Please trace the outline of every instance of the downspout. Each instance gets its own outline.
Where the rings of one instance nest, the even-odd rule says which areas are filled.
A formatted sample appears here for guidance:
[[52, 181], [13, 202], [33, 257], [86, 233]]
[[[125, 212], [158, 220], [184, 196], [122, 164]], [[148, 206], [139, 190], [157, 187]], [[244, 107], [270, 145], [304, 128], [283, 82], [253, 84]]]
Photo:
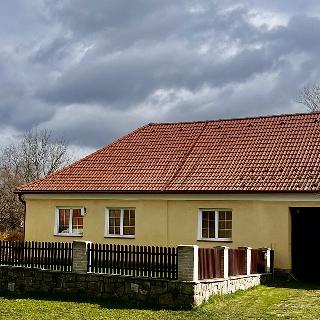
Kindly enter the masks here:
[[23, 241], [25, 241], [25, 228], [26, 212], [26, 202], [22, 193], [18, 193], [18, 197], [20, 201], [21, 202], [22, 202], [24, 206], [24, 210], [23, 225]]
[[168, 200], [166, 200], [166, 246], [168, 246], [169, 240], [169, 223], [168, 219], [169, 221], [168, 205]]

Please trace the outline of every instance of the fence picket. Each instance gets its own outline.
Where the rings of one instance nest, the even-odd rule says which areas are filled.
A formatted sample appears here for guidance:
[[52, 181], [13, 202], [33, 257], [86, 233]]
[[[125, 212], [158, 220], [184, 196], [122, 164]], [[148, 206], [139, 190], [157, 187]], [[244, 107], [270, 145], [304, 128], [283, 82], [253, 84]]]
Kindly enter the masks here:
[[107, 255], [106, 246], [107, 245], [103, 244], [103, 273], [107, 272], [106, 271], [106, 266], [107, 258], [106, 253]]
[[13, 260], [13, 264], [15, 267], [17, 263], [16, 259], [17, 261], [16, 255], [17, 257], [17, 245], [16, 247], [17, 242], [15, 241], [13, 241], [12, 244], [12, 254]]
[[158, 278], [160, 277], [159, 272], [159, 248], [157, 245], [155, 248], [155, 261], [156, 259], [155, 266], [155, 277]]
[[68, 248], [69, 244], [67, 243], [61, 243], [61, 265], [63, 266], [62, 270], [65, 271], [69, 271], [67, 267], [68, 263]]
[[144, 246], [140, 246], [140, 263], [139, 267], [140, 271], [139, 276], [145, 277], [143, 276], [145, 276], [144, 271], [145, 273], [145, 266], [144, 268], [145, 261], [144, 250]]
[[171, 249], [169, 246], [167, 249], [166, 265], [166, 274], [167, 274], [166, 278], [170, 278], [170, 273], [171, 263], [170, 261], [172, 253], [171, 254]]
[[151, 248], [151, 277], [155, 277], [155, 248], [153, 245]]
[[124, 272], [124, 246], [122, 245], [120, 245], [120, 258], [119, 265], [120, 269], [119, 272], [120, 274], [124, 274], [123, 270]]
[[58, 247], [57, 249], [57, 245], [54, 241], [52, 249], [52, 268], [53, 270], [57, 270], [57, 266], [56, 262], [57, 258], [57, 253]]
[[66, 266], [70, 269], [67, 271], [72, 271], [73, 255], [73, 245], [71, 242], [68, 247], [69, 248], [68, 251], [69, 257], [68, 264]]
[[132, 269], [132, 254], [131, 245], [130, 245], [127, 247], [128, 251], [128, 265], [127, 263], [128, 270], [127, 274], [130, 275], [132, 275], [131, 271]]
[[35, 246], [34, 251], [34, 267], [37, 268], [39, 267], [38, 262], [38, 244], [36, 241], [34, 245]]
[[126, 244], [124, 247], [124, 259], [123, 263], [124, 275], [128, 275], [128, 247]]
[[106, 257], [107, 257], [107, 261], [106, 263], [107, 267], [105, 272], [108, 273], [112, 272], [111, 271], [112, 255], [111, 249], [109, 244], [106, 244], [105, 248], [107, 252]]
[[133, 246], [132, 250], [133, 262], [132, 261], [133, 265], [133, 276], [136, 276], [136, 246]]

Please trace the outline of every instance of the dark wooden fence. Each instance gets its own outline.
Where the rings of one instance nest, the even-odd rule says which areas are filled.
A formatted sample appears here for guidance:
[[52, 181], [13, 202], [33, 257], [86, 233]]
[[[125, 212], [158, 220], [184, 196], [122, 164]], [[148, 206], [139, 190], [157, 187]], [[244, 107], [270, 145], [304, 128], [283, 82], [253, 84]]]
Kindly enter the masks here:
[[[165, 279], [178, 279], [178, 264], [177, 249], [168, 247], [142, 246], [103, 244], [89, 244], [87, 252], [87, 271], [97, 273], [125, 275], [139, 277], [145, 277]], [[73, 243], [44, 242], [0, 241], [0, 265], [19, 266], [44, 269], [66, 271], [72, 271], [73, 253]], [[198, 276], [199, 280], [218, 278], [223, 278], [224, 274], [223, 265], [223, 257], [224, 251], [220, 248], [199, 248], [199, 253]], [[247, 270], [247, 253], [246, 249], [228, 249], [228, 276], [246, 275]], [[270, 270], [267, 270], [266, 249], [251, 249], [251, 274], [259, 274], [269, 272], [273, 273], [274, 251], [270, 251]]]
[[42, 242], [4, 241], [0, 241], [0, 265], [20, 266], [34, 268], [65, 271], [71, 271], [72, 267], [72, 243]]
[[246, 266], [247, 253], [246, 249], [229, 249], [228, 252], [229, 257], [228, 258], [228, 263], [229, 269], [228, 267], [229, 276], [245, 275], [247, 273]]
[[145, 246], [119, 245], [107, 244], [92, 244], [88, 246], [88, 272], [127, 275], [141, 277], [147, 277], [169, 279], [177, 279], [178, 271], [177, 256], [177, 252], [176, 248], [165, 247]]
[[198, 255], [199, 255], [198, 262], [199, 260], [198, 276], [199, 280], [217, 278], [223, 278], [223, 273], [222, 258], [223, 250], [220, 250], [216, 248], [199, 248]]

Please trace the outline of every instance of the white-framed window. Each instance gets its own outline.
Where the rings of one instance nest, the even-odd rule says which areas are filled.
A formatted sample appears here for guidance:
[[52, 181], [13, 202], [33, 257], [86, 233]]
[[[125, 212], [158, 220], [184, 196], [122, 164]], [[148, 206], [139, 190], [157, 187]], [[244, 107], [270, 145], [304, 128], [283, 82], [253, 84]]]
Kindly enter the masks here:
[[119, 237], [134, 238], [135, 234], [135, 208], [106, 208], [105, 221], [105, 237]]
[[83, 227], [84, 207], [56, 207], [56, 218], [55, 231], [55, 235], [64, 236], [83, 236]]
[[232, 209], [200, 209], [198, 217], [198, 240], [219, 241], [230, 241], [232, 238]]

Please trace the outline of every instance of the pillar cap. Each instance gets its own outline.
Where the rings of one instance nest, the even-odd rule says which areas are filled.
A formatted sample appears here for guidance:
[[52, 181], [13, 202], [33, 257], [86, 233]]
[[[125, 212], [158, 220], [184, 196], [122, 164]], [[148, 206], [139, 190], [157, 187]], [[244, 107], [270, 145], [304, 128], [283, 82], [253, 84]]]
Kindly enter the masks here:
[[82, 243], [93, 243], [91, 241], [79, 240], [73, 240], [73, 242]]
[[179, 248], [180, 247], [185, 247], [192, 248], [190, 247], [195, 248], [199, 248], [199, 246], [197, 245], [180, 245], [176, 246]]

